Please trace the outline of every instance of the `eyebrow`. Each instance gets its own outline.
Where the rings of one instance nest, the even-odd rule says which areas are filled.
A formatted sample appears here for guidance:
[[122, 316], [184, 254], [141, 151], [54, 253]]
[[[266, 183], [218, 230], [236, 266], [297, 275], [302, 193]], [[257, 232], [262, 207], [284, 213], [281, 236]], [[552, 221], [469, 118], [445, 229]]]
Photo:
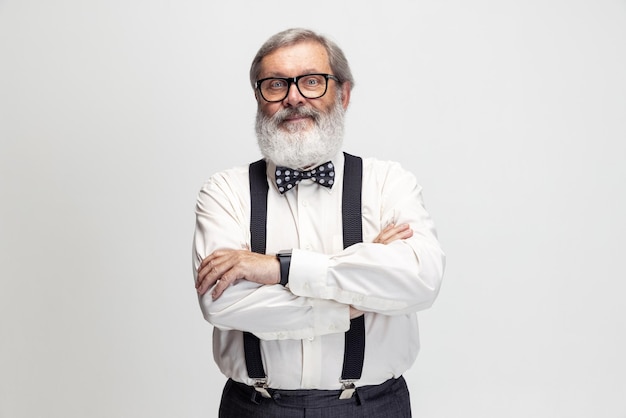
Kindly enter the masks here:
[[300, 73], [295, 76], [291, 76], [285, 75], [281, 72], [268, 72], [266, 76], [261, 77], [258, 79], [267, 78], [291, 78], [296, 77], [302, 75], [311, 74], [322, 73], [324, 72], [315, 69], [311, 69], [309, 68]]

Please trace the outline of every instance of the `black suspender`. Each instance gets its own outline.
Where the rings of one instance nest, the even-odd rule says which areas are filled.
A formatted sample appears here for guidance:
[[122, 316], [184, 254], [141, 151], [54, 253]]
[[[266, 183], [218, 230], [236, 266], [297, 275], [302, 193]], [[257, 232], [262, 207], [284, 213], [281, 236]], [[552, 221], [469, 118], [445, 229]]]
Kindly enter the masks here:
[[[362, 159], [344, 152], [345, 158], [342, 206], [343, 239], [345, 248], [362, 241], [361, 187], [362, 181]], [[263, 159], [250, 164], [249, 177], [251, 197], [251, 219], [250, 223], [251, 241], [251, 251], [264, 254], [266, 249], [267, 201], [268, 186], [266, 172], [266, 164]], [[343, 368], [341, 378], [344, 391], [341, 396], [350, 397], [354, 391], [354, 386], [353, 382], [361, 377], [364, 359], [365, 341], [365, 329], [364, 316], [351, 320], [350, 328], [345, 334], [345, 344]], [[261, 393], [266, 382], [266, 375], [263, 365], [260, 347], [260, 339], [249, 332], [244, 332], [244, 346], [246, 365], [249, 377], [258, 381], [257, 388]]]
[[[352, 245], [363, 241], [362, 230], [361, 196], [362, 180], [362, 160], [358, 157], [345, 153], [345, 158], [342, 207], [343, 239], [344, 249]], [[351, 397], [354, 391], [354, 381], [360, 379], [363, 367], [365, 346], [365, 328], [364, 315], [351, 320], [350, 328], [345, 334], [345, 343], [343, 367], [341, 378], [343, 389], [342, 397]]]
[[[250, 164], [249, 170], [249, 178], [251, 198], [251, 215], [250, 222], [251, 244], [251, 251], [258, 253], [265, 254], [266, 250], [267, 202], [267, 198], [268, 186], [266, 174], [266, 164], [264, 160], [260, 160]], [[244, 346], [246, 365], [249, 377], [258, 380], [265, 380], [266, 376], [262, 361], [259, 338], [250, 333], [244, 331]]]

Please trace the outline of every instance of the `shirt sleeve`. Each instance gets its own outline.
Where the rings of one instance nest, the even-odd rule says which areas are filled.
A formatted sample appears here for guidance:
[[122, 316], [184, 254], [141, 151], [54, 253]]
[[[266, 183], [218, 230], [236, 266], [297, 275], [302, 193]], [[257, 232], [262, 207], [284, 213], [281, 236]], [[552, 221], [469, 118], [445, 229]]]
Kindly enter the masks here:
[[[350, 305], [364, 312], [374, 312], [387, 315], [399, 315], [426, 309], [432, 305], [439, 291], [445, 266], [445, 256], [439, 244], [432, 219], [424, 207], [420, 186], [412, 174], [402, 169], [398, 164], [377, 162], [377, 166], [372, 168], [364, 175], [363, 206], [376, 205], [380, 215], [379, 224], [376, 228], [379, 233], [386, 224], [393, 223], [400, 224], [409, 223], [414, 233], [411, 238], [393, 242], [387, 245], [370, 242], [355, 244], [337, 254], [329, 255], [302, 250], [293, 250], [289, 279], [291, 292], [299, 296], [331, 300]], [[375, 235], [364, 239], [374, 240]]]
[[[239, 280], [232, 284], [217, 300], [213, 301], [210, 290], [199, 298], [200, 307], [206, 320], [219, 329], [247, 331], [262, 339], [303, 339], [327, 334], [345, 332], [349, 327], [349, 307], [334, 300], [295, 295], [282, 285], [261, 285], [243, 280]], [[202, 188], [198, 196], [196, 208], [196, 223], [193, 244], [193, 274], [195, 279], [198, 267], [203, 259], [217, 249], [250, 249], [249, 216], [250, 200], [247, 176], [247, 166], [214, 175]]]

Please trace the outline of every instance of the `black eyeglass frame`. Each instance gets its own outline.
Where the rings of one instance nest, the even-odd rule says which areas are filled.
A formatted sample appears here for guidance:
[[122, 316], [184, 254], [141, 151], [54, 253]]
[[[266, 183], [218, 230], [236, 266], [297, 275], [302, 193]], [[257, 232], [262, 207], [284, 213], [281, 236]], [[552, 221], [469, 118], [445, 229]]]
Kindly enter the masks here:
[[[309, 99], [315, 99], [323, 97], [326, 93], [328, 88], [328, 80], [330, 79], [334, 80], [339, 83], [341, 82], [337, 77], [331, 74], [321, 73], [311, 73], [293, 77], [269, 77], [261, 79], [256, 81], [256, 88], [261, 96], [266, 102], [273, 103], [282, 101], [288, 96], [291, 85], [295, 84], [298, 91], [302, 97]], [[302, 93], [299, 86], [298, 81], [303, 78], [310, 76], [323, 76], [325, 79], [325, 88], [322, 94], [318, 96], [314, 97], [309, 97]], [[270, 100], [266, 99], [262, 92], [261, 87], [261, 83], [268, 80], [283, 80], [287, 82], [287, 88], [284, 97], [278, 100]]]

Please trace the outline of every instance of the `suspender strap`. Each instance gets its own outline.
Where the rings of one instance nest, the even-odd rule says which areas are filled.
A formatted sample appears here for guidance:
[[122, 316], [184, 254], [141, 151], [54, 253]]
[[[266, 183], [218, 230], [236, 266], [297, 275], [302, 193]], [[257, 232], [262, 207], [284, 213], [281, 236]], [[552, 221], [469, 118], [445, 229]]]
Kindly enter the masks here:
[[268, 186], [266, 174], [266, 164], [264, 160], [260, 160], [250, 164], [249, 170], [249, 176], [251, 199], [251, 217], [250, 222], [251, 244], [251, 251], [258, 253], [265, 254], [266, 248], [267, 201]]
[[[362, 180], [362, 160], [358, 157], [345, 153], [345, 157], [342, 205], [343, 236], [344, 248], [363, 241], [362, 234], [361, 198]], [[365, 345], [365, 326], [364, 315], [351, 320], [350, 328], [345, 334], [345, 344], [342, 377], [342, 381], [360, 379], [363, 369]]]
[[[250, 164], [249, 170], [249, 179], [251, 198], [251, 218], [250, 222], [251, 244], [251, 251], [258, 253], [265, 254], [266, 248], [267, 195], [268, 189], [266, 170], [266, 164], [264, 160], [260, 160]], [[248, 332], [244, 332], [244, 348], [246, 364], [249, 377], [257, 380], [266, 379], [266, 375], [263, 364], [261, 354], [259, 338]]]
[[[362, 182], [362, 159], [344, 152], [345, 157], [343, 195], [342, 200], [342, 215], [344, 248], [362, 241], [361, 188]], [[251, 241], [251, 251], [264, 254], [266, 249], [267, 197], [268, 188], [266, 172], [266, 164], [263, 159], [250, 164], [249, 176], [251, 199], [251, 219], [250, 223]], [[342, 382], [358, 380], [361, 376], [363, 367], [365, 344], [365, 328], [364, 315], [351, 321], [350, 329], [345, 333], [344, 363], [341, 378]], [[244, 347], [247, 371], [250, 378], [265, 382], [266, 374], [263, 366], [259, 338], [248, 332], [244, 332]]]
[[345, 153], [345, 159], [342, 204], [343, 238], [344, 249], [350, 246], [363, 241], [362, 234], [361, 194], [362, 172], [362, 160], [358, 157]]

